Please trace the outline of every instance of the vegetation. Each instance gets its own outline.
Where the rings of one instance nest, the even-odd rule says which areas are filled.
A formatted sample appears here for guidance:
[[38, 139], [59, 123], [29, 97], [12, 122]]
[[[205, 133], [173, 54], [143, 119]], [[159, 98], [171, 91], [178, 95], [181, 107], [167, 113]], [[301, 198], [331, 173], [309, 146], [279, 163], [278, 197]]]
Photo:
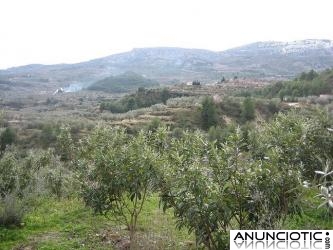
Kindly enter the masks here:
[[333, 75], [333, 69], [327, 70], [320, 74], [312, 70], [308, 72], [304, 72], [297, 78], [291, 81], [282, 82], [278, 82], [262, 90], [258, 91], [258, 94], [268, 97], [278, 97], [282, 100], [293, 100], [298, 97], [317, 96], [321, 94], [331, 94], [333, 89], [333, 83], [332, 85]]
[[87, 205], [93, 207], [95, 211], [104, 214], [110, 211], [117, 220], [122, 222], [126, 225], [130, 232], [131, 241], [137, 229], [138, 218], [142, 211], [144, 204], [151, 194], [155, 186], [159, 171], [158, 156], [149, 145], [149, 140], [148, 135], [143, 132], [134, 137], [126, 134], [124, 130], [112, 130], [101, 128], [94, 133], [88, 140], [83, 143], [80, 154], [85, 161], [80, 163], [80, 167], [86, 170], [82, 173], [83, 193], [83, 197]]
[[[230, 227], [242, 229], [274, 228], [280, 219], [291, 213], [297, 212], [299, 208], [297, 202], [300, 197], [298, 190], [298, 173], [297, 169], [279, 167], [276, 152], [272, 153], [272, 158], [264, 162], [251, 161], [248, 154], [244, 156], [245, 151], [241, 149], [243, 143], [241, 132], [238, 128], [235, 133], [230, 136], [222, 148], [217, 148], [215, 143], [207, 144], [201, 134], [186, 133], [182, 139], [173, 141], [169, 155], [170, 169], [167, 169], [165, 183], [162, 189], [162, 201], [164, 209], [172, 207], [177, 218], [177, 228], [186, 227], [190, 232], [194, 231], [198, 245], [203, 244], [209, 249], [226, 249], [228, 242], [228, 232]], [[268, 174], [274, 173], [272, 178], [267, 178]], [[275, 196], [271, 195], [274, 189]], [[289, 175], [284, 174], [289, 171]]]
[[242, 107], [241, 118], [243, 122], [249, 121], [254, 119], [255, 117], [255, 107], [253, 102], [251, 98], [250, 97], [246, 97], [243, 102], [242, 105]]
[[144, 88], [140, 87], [135, 94], [128, 95], [124, 97], [119, 100], [107, 101], [100, 103], [100, 110], [106, 110], [110, 111], [114, 113], [123, 113], [140, 108], [149, 107], [155, 104], [161, 103], [166, 104], [168, 99], [182, 96], [185, 94], [177, 93], [173, 93], [166, 89], [156, 89], [148, 90]]
[[125, 72], [125, 73], [115, 76], [110, 76], [94, 83], [88, 87], [88, 90], [94, 90], [101, 91], [118, 93], [121, 92], [126, 92], [137, 89], [141, 87], [153, 87], [157, 85], [157, 83], [140, 75], [133, 72]]
[[308, 112], [301, 113], [293, 112], [286, 114], [279, 113], [276, 118], [270, 122], [265, 123], [252, 135], [253, 139], [251, 151], [260, 158], [264, 157], [262, 153], [267, 147], [276, 147], [281, 153], [281, 160], [292, 166], [299, 167], [303, 177], [309, 180], [313, 180], [315, 171], [324, 159], [328, 159], [333, 153], [331, 145], [333, 141], [332, 133], [327, 128], [333, 127], [332, 120], [326, 112], [314, 111], [309, 114]]
[[317, 170], [314, 172], [319, 175], [319, 182], [320, 192], [318, 196], [323, 199], [324, 199], [324, 202], [317, 207], [320, 208], [324, 206], [326, 206], [328, 211], [331, 216], [333, 216], [333, 201], [331, 197], [332, 197], [333, 184], [332, 179], [333, 172], [331, 168], [331, 164], [330, 159], [326, 160], [323, 171]]
[[[251, 131], [246, 142], [243, 132], [239, 128], [232, 132], [221, 147], [215, 141], [209, 142], [201, 132], [186, 132], [179, 137], [168, 138], [168, 131], [161, 128], [152, 134], [141, 132], [133, 137], [125, 134], [124, 130], [105, 130], [106, 132], [97, 131], [90, 141], [83, 144], [88, 146], [82, 155], [89, 155], [97, 150], [94, 157], [89, 158], [89, 169], [96, 172], [88, 175], [95, 178], [84, 182], [94, 191], [89, 191], [85, 200], [96, 209], [116, 210], [118, 214], [132, 219], [136, 212], [140, 212], [146, 197], [145, 189], [154, 182], [160, 195], [164, 212], [171, 207], [177, 220], [177, 228], [187, 228], [190, 233], [194, 233], [197, 245], [203, 245], [210, 249], [226, 248], [228, 244], [228, 231], [230, 227], [242, 229], [247, 228], [255, 229], [262, 228], [270, 229], [282, 227], [284, 221], [292, 215], [300, 215], [302, 210], [301, 204], [303, 188], [299, 180], [313, 178], [315, 162], [308, 150], [315, 153], [318, 158], [329, 159], [327, 148], [332, 148], [333, 142], [327, 126], [332, 126], [332, 120], [323, 114], [311, 112], [310, 119], [308, 114], [281, 114], [273, 120], [262, 125], [260, 129]], [[102, 201], [120, 202], [117, 206]], [[164, 165], [159, 171], [153, 170], [160, 165]], [[116, 149], [114, 145], [124, 145], [124, 152], [121, 146]], [[140, 203], [140, 209], [136, 210], [136, 202]], [[137, 227], [126, 222], [129, 228]], [[270, 147], [263, 146], [268, 144], [265, 140], [270, 141]], [[302, 143], [302, 138], [311, 141]], [[92, 167], [92, 161], [99, 165]], [[144, 166], [150, 168], [144, 172]], [[128, 209], [126, 213], [120, 209]], [[139, 166], [143, 171], [136, 170]], [[123, 200], [119, 201], [116, 194]], [[306, 130], [299, 128], [311, 128]]]
[[217, 114], [216, 107], [214, 103], [212, 98], [209, 98], [207, 97], [203, 100], [202, 105], [201, 115], [202, 123], [202, 128], [206, 130], [213, 126], [216, 126], [218, 121], [217, 120]]
[[9, 127], [8, 127], [1, 133], [0, 138], [0, 155], [6, 148], [6, 147], [10, 145], [15, 141], [16, 135], [13, 129]]
[[[278, 99], [278, 92], [291, 82], [314, 82], [321, 79], [330, 84], [330, 70], [317, 75], [314, 71], [305, 74], [275, 90], [273, 99], [251, 93], [243, 97], [202, 94], [203, 86], [193, 88], [190, 93], [168, 89], [149, 90], [141, 88], [134, 94], [111, 99], [110, 95], [99, 94], [86, 96], [74, 95], [53, 96], [54, 101], [27, 99], [22, 100], [23, 108], [19, 110], [4, 99], [5, 112], [0, 112], [0, 249], [7, 249], [126, 249], [228, 249], [230, 229], [329, 229], [333, 227], [332, 204], [333, 121], [331, 104], [317, 105], [306, 98], [295, 107]], [[113, 109], [118, 105], [121, 113]]]

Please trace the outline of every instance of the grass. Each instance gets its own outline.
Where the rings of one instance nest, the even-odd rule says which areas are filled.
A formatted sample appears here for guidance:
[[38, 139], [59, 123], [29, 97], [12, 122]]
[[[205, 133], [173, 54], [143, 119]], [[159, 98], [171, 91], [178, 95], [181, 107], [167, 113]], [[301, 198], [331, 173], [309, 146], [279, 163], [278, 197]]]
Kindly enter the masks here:
[[[157, 209], [158, 207], [158, 197], [154, 196], [147, 201], [140, 217], [139, 218], [139, 231], [137, 234], [139, 249], [189, 249], [195, 245], [195, 239], [193, 235], [189, 235], [186, 230], [177, 230], [175, 227], [175, 221], [171, 210], [167, 210], [165, 214], [161, 209]], [[154, 245], [157, 248], [153, 248]]]
[[[57, 200], [53, 198], [40, 198], [33, 204], [35, 208], [26, 215], [23, 226], [7, 229], [0, 227], [0, 250], [13, 249], [17, 250], [22, 249], [41, 249], [46, 250], [69, 249], [122, 249], [124, 245], [129, 243], [128, 236], [129, 234], [125, 226], [121, 224], [100, 215], [94, 215], [90, 209], [85, 207], [82, 201], [74, 198]], [[158, 207], [158, 196], [152, 196], [146, 202], [138, 223], [138, 230], [135, 238], [131, 243], [131, 249], [195, 249], [195, 240], [193, 234], [188, 234], [187, 230], [179, 230], [175, 229], [175, 223], [171, 209], [164, 213]], [[284, 229], [321, 230], [333, 228], [333, 218], [329, 216], [325, 208], [316, 209], [321, 202], [321, 199], [313, 197], [319, 192], [314, 187], [305, 191], [304, 199], [302, 201], [303, 212], [301, 217], [297, 216], [287, 218], [282, 228]]]
[[302, 201], [302, 208], [303, 210], [301, 216], [296, 216], [287, 218], [287, 219], [282, 227], [285, 229], [294, 230], [318, 230], [333, 229], [333, 217], [329, 215], [326, 207], [325, 206], [318, 209], [318, 206], [324, 201], [319, 198], [315, 196], [320, 192], [315, 188], [310, 188], [305, 191], [304, 198]]
[[[82, 201], [74, 198], [57, 200], [53, 198], [40, 198], [32, 204], [34, 208], [26, 215], [23, 226], [7, 229], [0, 227], [0, 250], [13, 249], [17, 250], [22, 249], [41, 249], [46, 250], [69, 249], [122, 249], [122, 246], [128, 243], [129, 234], [125, 226], [112, 220], [100, 215], [94, 215], [90, 209], [84, 206]], [[138, 230], [135, 238], [131, 243], [131, 249], [195, 249], [195, 240], [193, 234], [188, 234], [187, 230], [179, 230], [175, 229], [175, 221], [171, 209], [164, 213], [158, 207], [158, 196], [152, 196], [146, 202], [138, 223]], [[306, 189], [302, 203], [303, 211], [302, 216], [288, 217], [282, 227], [284, 229], [304, 229], [321, 230], [333, 228], [333, 218], [329, 216], [325, 208], [316, 209], [321, 202], [321, 199], [313, 197], [319, 192], [314, 188]]]
[[24, 226], [20, 228], [14, 228], [10, 229], [0, 228], [0, 249], [24, 249], [30, 247], [33, 249], [71, 249], [76, 248], [85, 249], [89, 249], [89, 244], [85, 244], [88, 236], [94, 234], [102, 228], [108, 226], [108, 222], [103, 216], [93, 216], [90, 210], [84, 207], [82, 203], [78, 200], [63, 200], [43, 199], [38, 202], [38, 207], [29, 213], [24, 220]]
[[[6, 229], [0, 227], [0, 249], [41, 249], [45, 250], [68, 249], [118, 249], [128, 241], [128, 232], [124, 225], [114, 222], [101, 215], [94, 215], [90, 209], [85, 207], [82, 201], [77, 199], [68, 199], [56, 200], [52, 198], [45, 198], [39, 200], [35, 209], [28, 213], [24, 220], [24, 225], [19, 228], [14, 228]], [[179, 231], [174, 228], [174, 220], [171, 212], [163, 213], [158, 207], [158, 197], [152, 197], [146, 204], [139, 221], [139, 229], [135, 240], [131, 245], [131, 249], [190, 249], [194, 244], [194, 237], [185, 231]]]

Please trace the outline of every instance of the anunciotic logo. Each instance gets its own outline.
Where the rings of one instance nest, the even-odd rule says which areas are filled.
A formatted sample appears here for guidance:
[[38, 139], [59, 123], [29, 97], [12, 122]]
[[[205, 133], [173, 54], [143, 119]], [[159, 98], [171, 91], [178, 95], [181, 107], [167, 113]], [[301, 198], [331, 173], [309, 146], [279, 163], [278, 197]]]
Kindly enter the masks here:
[[333, 246], [331, 240], [333, 236], [333, 230], [230, 230], [230, 250], [238, 249], [243, 250], [257, 249], [261, 250], [272, 249], [333, 249]]

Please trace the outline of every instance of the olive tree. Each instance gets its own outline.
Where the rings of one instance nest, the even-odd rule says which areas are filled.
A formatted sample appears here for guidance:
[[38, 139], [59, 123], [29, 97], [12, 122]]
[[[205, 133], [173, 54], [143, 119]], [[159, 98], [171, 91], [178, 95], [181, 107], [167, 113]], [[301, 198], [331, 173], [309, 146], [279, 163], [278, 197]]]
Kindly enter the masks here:
[[65, 126], [61, 126], [60, 129], [59, 133], [57, 136], [57, 142], [56, 146], [57, 152], [60, 156], [60, 159], [63, 161], [68, 161], [72, 160], [74, 152], [74, 145], [70, 130], [70, 127], [67, 125], [63, 125]]
[[292, 111], [286, 114], [280, 113], [271, 121], [265, 123], [256, 130], [250, 137], [250, 150], [254, 157], [261, 160], [269, 151], [274, 150], [278, 152], [280, 156], [278, 161], [281, 165], [285, 164], [289, 166], [293, 166], [301, 171], [304, 178], [310, 180], [314, 177], [314, 173], [321, 164], [320, 159], [326, 159], [333, 154], [333, 137], [331, 133], [327, 128], [333, 127], [333, 121], [328, 113], [320, 111], [298, 111], [296, 112]]
[[10, 152], [6, 152], [3, 157], [3, 158], [0, 159], [0, 197], [4, 197], [8, 194], [12, 192], [16, 189], [17, 181], [17, 161], [14, 154]]
[[173, 139], [170, 143], [170, 148], [167, 155], [169, 164], [164, 173], [164, 182], [161, 186], [161, 202], [164, 209], [173, 208], [178, 228], [184, 227], [195, 234], [198, 245], [202, 244], [209, 249], [226, 249], [228, 245], [228, 233], [230, 229], [270, 229], [275, 227], [287, 214], [297, 212], [300, 192], [298, 192], [299, 182], [299, 172], [288, 166], [279, 166], [278, 153], [274, 149], [265, 157], [265, 161], [252, 159], [251, 154], [244, 149], [243, 137], [239, 128], [233, 133], [221, 147], [214, 142], [207, 142], [200, 133], [185, 133], [181, 139]]
[[14, 130], [12, 128], [8, 127], [1, 133], [0, 134], [0, 155], [4, 152], [7, 146], [13, 144], [16, 138], [16, 134]]
[[126, 133], [124, 129], [100, 127], [85, 141], [81, 145], [78, 162], [82, 176], [83, 197], [86, 204], [92, 207], [96, 212], [104, 214], [112, 214], [119, 221], [125, 224], [129, 228], [131, 238], [133, 237], [137, 227], [138, 218], [149, 195], [152, 191], [156, 178], [158, 170], [158, 156], [149, 144], [149, 134], [142, 131], [137, 136], [132, 136]]
[[327, 159], [325, 163], [323, 164], [324, 166], [323, 170], [316, 170], [315, 172], [318, 177], [319, 177], [317, 186], [320, 187], [320, 193], [315, 197], [319, 197], [324, 200], [318, 207], [319, 208], [326, 206], [327, 210], [332, 217], [333, 215], [333, 173], [332, 166], [331, 168], [332, 163], [331, 159]]
[[[161, 192], [161, 204], [164, 211], [169, 208], [173, 208], [174, 214], [177, 220], [176, 225], [179, 229], [184, 227], [195, 234], [198, 244], [202, 243], [209, 247], [213, 247], [217, 246], [213, 233], [213, 227], [219, 222], [212, 212], [212, 209], [217, 209], [210, 206], [213, 200], [218, 200], [216, 194], [214, 185], [211, 180], [209, 169], [204, 167], [206, 163], [205, 153], [208, 145], [205, 142], [203, 135], [197, 132], [195, 133], [185, 132], [180, 139], [173, 138], [170, 143], [169, 148], [165, 156], [169, 164], [164, 169], [164, 179], [160, 186]], [[215, 210], [217, 214], [219, 210]]]
[[[23, 215], [32, 208], [33, 204], [30, 201], [40, 195], [53, 193], [46, 180], [47, 173], [49, 172], [53, 165], [59, 167], [59, 163], [53, 155], [52, 151], [32, 150], [23, 154], [15, 148], [10, 148], [5, 151], [0, 161], [0, 225], [7, 227], [15, 225], [20, 226], [23, 219]], [[57, 183], [57, 189], [59, 190], [62, 186]], [[65, 175], [62, 179], [62, 183], [65, 179]]]

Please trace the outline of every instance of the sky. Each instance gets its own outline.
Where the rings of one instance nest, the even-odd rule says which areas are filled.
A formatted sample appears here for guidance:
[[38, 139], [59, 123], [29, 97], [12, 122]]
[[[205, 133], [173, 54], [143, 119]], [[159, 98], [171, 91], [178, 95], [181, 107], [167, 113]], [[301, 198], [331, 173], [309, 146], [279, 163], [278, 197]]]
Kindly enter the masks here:
[[74, 63], [93, 59], [144, 47], [173, 47], [196, 48], [220, 51], [258, 41], [290, 41], [306, 39], [333, 39], [333, 0], [327, 0], [0, 0], [0, 69], [35, 63], [41, 64]]

